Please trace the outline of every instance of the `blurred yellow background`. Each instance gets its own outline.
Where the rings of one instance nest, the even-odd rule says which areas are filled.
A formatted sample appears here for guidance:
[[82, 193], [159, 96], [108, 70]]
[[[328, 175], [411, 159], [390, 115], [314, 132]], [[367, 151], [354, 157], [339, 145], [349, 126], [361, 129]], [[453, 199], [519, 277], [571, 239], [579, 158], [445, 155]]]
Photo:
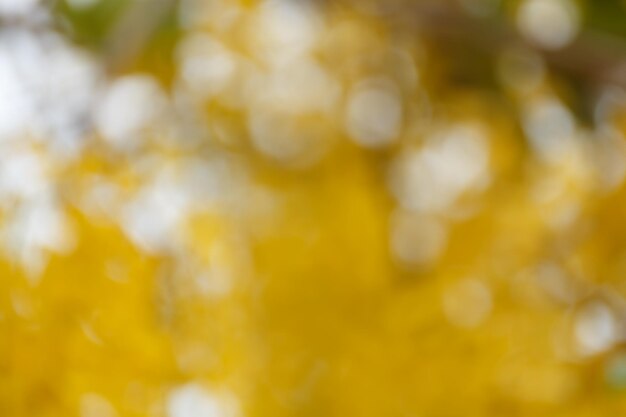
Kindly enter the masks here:
[[0, 0], [0, 416], [5, 417], [395, 417], [582, 417], [623, 415], [626, 408], [626, 4], [619, 1], [525, 0]]

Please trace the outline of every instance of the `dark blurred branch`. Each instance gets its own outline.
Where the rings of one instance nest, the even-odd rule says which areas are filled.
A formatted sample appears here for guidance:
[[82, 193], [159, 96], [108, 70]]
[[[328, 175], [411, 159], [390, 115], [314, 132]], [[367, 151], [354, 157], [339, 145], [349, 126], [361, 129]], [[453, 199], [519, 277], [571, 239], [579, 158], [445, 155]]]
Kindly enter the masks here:
[[626, 40], [615, 36], [583, 30], [571, 44], [560, 50], [546, 50], [530, 44], [518, 34], [516, 30], [502, 18], [480, 18], [469, 15], [461, 9], [433, 2], [419, 2], [412, 6], [412, 12], [385, 7], [382, 13], [389, 18], [416, 30], [426, 38], [445, 47], [445, 43], [465, 44], [491, 54], [497, 54], [512, 46], [523, 45], [538, 52], [550, 66], [597, 84], [612, 84], [626, 87]]
[[109, 72], [116, 72], [125, 67], [137, 57], [141, 52], [165, 18], [173, 9], [177, 0], [135, 0], [118, 21], [111, 31], [107, 43], [105, 60], [107, 68]]

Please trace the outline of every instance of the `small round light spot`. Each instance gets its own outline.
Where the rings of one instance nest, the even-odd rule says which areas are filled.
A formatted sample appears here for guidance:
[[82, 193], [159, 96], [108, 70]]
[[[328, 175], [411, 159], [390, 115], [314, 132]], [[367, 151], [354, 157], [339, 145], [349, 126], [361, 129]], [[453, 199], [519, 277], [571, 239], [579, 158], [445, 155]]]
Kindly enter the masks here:
[[473, 328], [481, 324], [487, 317], [491, 311], [492, 307], [492, 298], [490, 289], [484, 282], [473, 279], [465, 279], [455, 284], [444, 293], [443, 302], [444, 313], [451, 323], [460, 327], [467, 328]]
[[606, 350], [612, 346], [616, 340], [617, 324], [614, 315], [607, 305], [601, 302], [597, 301], [586, 305], [576, 314], [574, 331], [581, 353], [588, 355], [596, 354]]
[[107, 399], [100, 395], [93, 393], [83, 394], [81, 398], [80, 407], [80, 417], [118, 417], [118, 413], [111, 403]]
[[167, 407], [168, 417], [233, 417], [237, 415], [237, 407], [233, 397], [224, 393], [212, 393], [199, 384], [193, 383], [188, 384], [177, 388], [171, 392], [167, 401]]
[[523, 35], [533, 42], [547, 49], [558, 49], [563, 47], [570, 43], [578, 33], [580, 22], [579, 12], [575, 5], [569, 0], [525, 0], [521, 5], [517, 15], [517, 23], [519, 28]]
[[345, 122], [349, 136], [359, 145], [369, 148], [376, 148], [383, 147], [392, 143], [397, 139], [402, 125], [403, 111], [401, 97], [394, 84], [388, 79], [372, 79], [361, 83], [353, 90], [349, 97]]
[[433, 217], [426, 216], [404, 212], [397, 212], [393, 217], [391, 222], [390, 243], [392, 253], [395, 258], [402, 263], [409, 265], [414, 265], [418, 266], [427, 265], [437, 260], [445, 248], [447, 241], [447, 231], [444, 225], [439, 221]]

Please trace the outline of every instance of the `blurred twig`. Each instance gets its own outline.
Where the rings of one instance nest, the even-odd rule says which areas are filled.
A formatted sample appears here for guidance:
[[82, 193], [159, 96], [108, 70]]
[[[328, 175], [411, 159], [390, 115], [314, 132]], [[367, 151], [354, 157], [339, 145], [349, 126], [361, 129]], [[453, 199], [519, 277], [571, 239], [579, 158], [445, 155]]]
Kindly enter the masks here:
[[141, 51], [148, 42], [163, 20], [171, 11], [176, 4], [176, 0], [135, 0], [132, 3], [111, 30], [106, 46], [105, 62], [109, 72], [116, 72], [128, 65]]
[[385, 7], [382, 11], [388, 18], [399, 20], [417, 31], [427, 38], [439, 43], [453, 42], [470, 46], [492, 54], [497, 54], [512, 46], [523, 45], [536, 51], [543, 57], [549, 65], [591, 82], [599, 84], [612, 84], [626, 87], [626, 40], [618, 37], [583, 29], [576, 39], [570, 45], [558, 50], [543, 49], [529, 43], [503, 18], [481, 18], [472, 16], [459, 9], [443, 3], [429, 2], [415, 2], [410, 13], [405, 10], [396, 10], [392, 7]]

